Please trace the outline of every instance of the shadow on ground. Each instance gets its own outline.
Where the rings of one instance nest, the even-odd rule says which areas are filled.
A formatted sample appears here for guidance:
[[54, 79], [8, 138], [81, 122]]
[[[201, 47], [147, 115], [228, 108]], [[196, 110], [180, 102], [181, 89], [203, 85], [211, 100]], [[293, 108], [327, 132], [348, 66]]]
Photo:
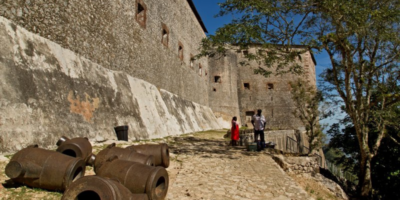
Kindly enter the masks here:
[[194, 137], [177, 137], [172, 139], [174, 140], [168, 144], [169, 146], [170, 152], [179, 155], [200, 155], [205, 158], [211, 158], [219, 155], [233, 159], [239, 159], [232, 155], [239, 153], [248, 156], [256, 156], [263, 152], [252, 152], [246, 150], [245, 146], [237, 146], [233, 147], [229, 145], [229, 141], [221, 139], [205, 139]]

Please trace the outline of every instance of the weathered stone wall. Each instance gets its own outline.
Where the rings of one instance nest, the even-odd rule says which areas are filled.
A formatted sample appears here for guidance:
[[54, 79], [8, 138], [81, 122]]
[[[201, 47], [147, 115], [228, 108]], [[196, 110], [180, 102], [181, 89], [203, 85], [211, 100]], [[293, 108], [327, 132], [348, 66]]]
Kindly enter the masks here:
[[[315, 85], [315, 66], [308, 51], [303, 57], [302, 61], [305, 68], [305, 74], [298, 76], [290, 73], [280, 76], [272, 75], [269, 77], [265, 77], [261, 75], [255, 75], [253, 71], [261, 66], [258, 62], [253, 61], [248, 64], [250, 65], [242, 65], [238, 64], [239, 68], [239, 75], [238, 90], [240, 110], [240, 114], [243, 124], [247, 123], [251, 128], [251, 115], [246, 116], [246, 112], [248, 113], [252, 111], [256, 113], [256, 109], [262, 109], [262, 113], [266, 118], [267, 123], [266, 127], [272, 129], [279, 129], [283, 130], [288, 129], [296, 129], [303, 126], [299, 120], [292, 115], [294, 109], [295, 109], [290, 92], [291, 88], [289, 82], [301, 77], [301, 78], [312, 81], [311, 84]], [[243, 52], [238, 52], [238, 62], [245, 60]], [[250, 48], [249, 53], [256, 54], [257, 48]], [[273, 66], [269, 70], [274, 71]]]
[[240, 122], [237, 81], [238, 83], [238, 73], [237, 60], [236, 53], [229, 51], [231, 52], [227, 52], [227, 56], [216, 56], [209, 59], [209, 64], [210, 68], [209, 75], [210, 79], [209, 92], [209, 102], [210, 106], [214, 112], [220, 123], [225, 128], [231, 128], [231, 121], [233, 116], [238, 116], [238, 122]]
[[286, 157], [282, 155], [277, 155], [273, 156], [273, 158], [283, 169], [285, 171], [289, 174], [302, 175], [310, 176], [320, 172], [319, 171], [318, 158], [314, 156], [307, 157], [305, 156], [301, 157], [291, 156]]
[[50, 41], [29, 32], [0, 16], [0, 80], [0, 143], [0, 151], [11, 151], [20, 149], [29, 144], [38, 144], [43, 147], [54, 145], [60, 136], [64, 135], [68, 137], [85, 136], [91, 138], [101, 136], [107, 139], [116, 139], [113, 126], [124, 125], [129, 125], [129, 136], [130, 140], [156, 138], [185, 133], [220, 128], [210, 108], [183, 99], [171, 93], [157, 87], [147, 82], [133, 77], [123, 72], [109, 70]]
[[[203, 105], [208, 105], [208, 79], [204, 72], [209, 69], [205, 58], [193, 62], [191, 67], [190, 60], [190, 55], [196, 55], [199, 43], [205, 34], [186, 0], [163, 1], [155, 0], [58, 0], [51, 1], [39, 0], [0, 0], [0, 16], [4, 16], [30, 31], [55, 42], [106, 68], [125, 72], [132, 76], [149, 82], [160, 88], [167, 90], [185, 99], [199, 103]], [[137, 19], [138, 2], [142, 4], [146, 10], [146, 19], [145, 26], [141, 26]], [[162, 26], [169, 32], [167, 39], [169, 45], [162, 44]], [[178, 47], [179, 43], [183, 48], [183, 59], [178, 58]], [[199, 63], [202, 69], [201, 76], [199, 70]]]

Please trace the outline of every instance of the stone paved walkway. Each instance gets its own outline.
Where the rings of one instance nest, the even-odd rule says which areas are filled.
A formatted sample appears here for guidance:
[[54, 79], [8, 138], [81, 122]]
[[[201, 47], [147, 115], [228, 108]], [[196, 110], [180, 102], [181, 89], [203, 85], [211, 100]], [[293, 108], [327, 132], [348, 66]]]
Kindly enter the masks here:
[[170, 185], [167, 200], [204, 199], [216, 200], [223, 199], [259, 200], [272, 199], [280, 200], [301, 199], [312, 199], [301, 187], [297, 186], [293, 179], [284, 172], [266, 152], [248, 152], [242, 147], [229, 147], [224, 139], [200, 139], [196, 137], [187, 137], [185, 138], [175, 138], [177, 144], [170, 144], [171, 156], [171, 165], [168, 169], [170, 176]]

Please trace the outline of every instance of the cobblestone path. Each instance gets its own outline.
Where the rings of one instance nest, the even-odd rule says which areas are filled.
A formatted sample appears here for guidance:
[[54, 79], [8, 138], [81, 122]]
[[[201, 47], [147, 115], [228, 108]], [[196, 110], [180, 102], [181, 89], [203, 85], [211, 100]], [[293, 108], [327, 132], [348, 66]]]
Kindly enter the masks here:
[[262, 200], [271, 199], [281, 200], [292, 199], [312, 199], [303, 189], [296, 185], [293, 179], [284, 172], [266, 152], [248, 152], [242, 147], [229, 147], [226, 141], [222, 139], [202, 139], [195, 137], [182, 137], [180, 138], [175, 138], [175, 144], [170, 144], [171, 156], [171, 165], [168, 170], [170, 175], [170, 182], [169, 191], [167, 197], [168, 200], [203, 199], [217, 200], [224, 199]]

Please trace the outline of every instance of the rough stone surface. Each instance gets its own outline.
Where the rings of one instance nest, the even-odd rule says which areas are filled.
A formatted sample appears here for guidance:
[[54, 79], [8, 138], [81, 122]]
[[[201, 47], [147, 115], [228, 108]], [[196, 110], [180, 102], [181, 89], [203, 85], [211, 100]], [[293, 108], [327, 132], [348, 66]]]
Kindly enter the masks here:
[[[195, 15], [186, 0], [161, 1], [157, 0], [60, 0], [54, 1], [32, 0], [0, 0], [0, 15], [5, 17], [30, 31], [55, 42], [66, 48], [99, 64], [106, 68], [125, 72], [134, 77], [142, 79], [153, 84], [157, 87], [164, 89], [178, 95], [182, 98], [204, 105], [208, 105], [208, 79], [205, 73], [208, 69], [208, 64], [205, 58], [194, 61], [193, 66], [190, 66], [190, 55], [198, 54], [198, 46], [202, 39], [206, 36]], [[142, 2], [146, 10], [146, 19], [145, 26], [141, 26], [137, 19], [138, 2]], [[167, 47], [162, 42], [162, 31], [163, 23], [169, 30]], [[178, 43], [183, 45], [183, 60], [178, 58]], [[200, 64], [202, 68], [201, 75], [199, 71]]]
[[209, 93], [209, 105], [213, 110], [221, 125], [225, 128], [231, 128], [231, 122], [233, 115], [238, 117], [238, 122], [240, 122], [240, 117], [238, 97], [238, 89], [237, 84], [239, 75], [237, 65], [237, 58], [236, 53], [229, 51], [225, 57], [221, 56], [217, 56], [209, 59], [209, 66], [214, 66], [209, 69], [210, 80]]
[[310, 157], [306, 156], [300, 157], [287, 156], [279, 155], [274, 155], [273, 158], [282, 168], [285, 171], [289, 174], [304, 175], [308, 176], [313, 175], [314, 175], [319, 172], [319, 168], [318, 161], [317, 157]]
[[0, 151], [19, 150], [29, 144], [38, 144], [42, 147], [53, 145], [63, 135], [71, 138], [81, 136], [93, 138], [99, 135], [107, 139], [116, 138], [113, 127], [123, 125], [129, 125], [129, 139], [134, 140], [142, 139], [157, 138], [191, 132], [220, 128], [214, 115], [210, 108], [184, 99], [144, 81], [121, 72], [109, 70], [80, 56], [69, 50], [64, 49], [57, 44], [29, 32], [0, 16], [0, 90]]
[[[274, 66], [265, 66], [257, 62], [251, 62], [247, 65], [240, 65], [244, 58], [244, 52], [235, 49], [222, 56], [218, 56], [211, 59], [205, 58], [191, 60], [198, 52], [199, 45], [206, 36], [187, 0], [162, 1], [156, 0], [103, 0], [99, 1], [89, 0], [84, 1], [78, 0], [37, 1], [29, 0], [0, 0], [0, 15], [5, 17], [30, 31], [55, 42], [66, 48], [87, 58], [109, 69], [122, 71], [132, 76], [146, 81], [161, 89], [164, 89], [183, 98], [212, 108], [220, 124], [226, 128], [230, 128], [230, 122], [233, 116], [237, 116], [241, 124], [250, 126], [251, 112], [261, 108], [267, 120], [267, 127], [273, 129], [295, 129], [303, 125], [292, 114], [294, 107], [291, 99], [289, 82], [299, 77], [308, 80], [315, 86], [315, 63], [310, 52], [303, 53], [301, 61], [305, 72], [302, 76], [287, 74], [280, 76], [271, 76], [267, 78], [254, 74], [254, 69], [261, 67], [268, 68], [274, 72]], [[141, 23], [137, 15], [139, 1], [145, 9], [145, 22]], [[255, 46], [250, 48], [248, 52], [252, 53], [259, 52], [259, 48]], [[215, 83], [215, 76], [220, 76], [221, 80]], [[249, 89], [244, 88], [244, 82], [250, 85]], [[272, 84], [273, 88], [269, 89], [267, 84]], [[163, 29], [168, 33], [165, 37]]]
[[325, 188], [327, 188], [338, 197], [345, 200], [349, 199], [349, 198], [342, 188], [335, 182], [325, 177], [320, 174], [315, 174], [312, 178], [318, 182], [319, 183], [323, 185], [324, 185]]
[[[178, 199], [182, 200], [197, 199], [214, 199], [218, 200], [223, 199], [259, 200], [270, 199], [294, 200], [313, 199], [302, 188], [296, 185], [295, 181], [282, 170], [274, 161], [271, 156], [262, 152], [248, 153], [245, 149], [240, 147], [234, 148], [227, 146], [227, 142], [219, 140], [200, 139], [195, 137], [188, 137], [175, 140], [180, 144], [170, 145], [171, 158], [175, 164], [168, 169], [170, 176], [170, 186], [167, 199], [172, 200]], [[176, 165], [176, 161], [181, 164]]]
[[[246, 65], [237, 64], [239, 73], [238, 82], [238, 89], [241, 123], [252, 127], [250, 121], [252, 116], [245, 113], [251, 111], [255, 112], [258, 109], [262, 109], [267, 122], [267, 128], [274, 129], [295, 129], [304, 125], [297, 119], [293, 115], [294, 105], [291, 96], [289, 82], [299, 78], [305, 79], [311, 81], [311, 85], [315, 85], [315, 64], [312, 60], [309, 52], [304, 53], [302, 56], [302, 64], [304, 67], [305, 73], [302, 75], [289, 74], [279, 75], [272, 75], [268, 77], [254, 74], [254, 70], [262, 67], [273, 72], [275, 70], [274, 66], [264, 66], [264, 64], [256, 61], [252, 61]], [[238, 62], [243, 62], [245, 58], [243, 51], [237, 51]], [[249, 53], [255, 54], [259, 51], [266, 51], [255, 46], [248, 50]], [[245, 83], [249, 84], [249, 88], [244, 87]], [[272, 84], [273, 88], [269, 88], [268, 84]]]

